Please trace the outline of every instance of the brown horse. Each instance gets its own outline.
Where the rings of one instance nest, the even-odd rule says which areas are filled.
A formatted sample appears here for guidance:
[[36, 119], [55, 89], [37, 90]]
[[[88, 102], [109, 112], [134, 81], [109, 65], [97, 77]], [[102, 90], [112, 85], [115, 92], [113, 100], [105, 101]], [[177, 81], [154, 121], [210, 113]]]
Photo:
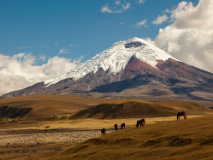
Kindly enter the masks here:
[[119, 130], [118, 129], [118, 128], [117, 124], [114, 124], [115, 131]]
[[142, 120], [138, 120], [136, 126], [136, 128], [139, 128], [139, 126], [142, 127], [145, 123], [145, 119], [140, 119]]
[[184, 119], [188, 118], [186, 116], [186, 114], [183, 110], [182, 112], [178, 112], [177, 115], [177, 120], [180, 120], [180, 116], [184, 116]]
[[106, 131], [104, 127], [102, 130], [101, 128], [101, 135], [105, 135], [106, 133]]
[[121, 125], [121, 129], [125, 129], [125, 123], [122, 123]]

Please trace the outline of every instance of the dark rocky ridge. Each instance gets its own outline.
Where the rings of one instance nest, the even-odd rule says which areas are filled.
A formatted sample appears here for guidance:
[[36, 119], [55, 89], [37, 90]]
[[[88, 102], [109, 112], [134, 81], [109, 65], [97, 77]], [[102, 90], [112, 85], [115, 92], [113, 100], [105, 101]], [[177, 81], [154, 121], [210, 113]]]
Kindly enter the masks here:
[[145, 45], [140, 42], [130, 42], [132, 43], [127, 43], [125, 44], [125, 48], [129, 48], [134, 47], [135, 48], [143, 45]]

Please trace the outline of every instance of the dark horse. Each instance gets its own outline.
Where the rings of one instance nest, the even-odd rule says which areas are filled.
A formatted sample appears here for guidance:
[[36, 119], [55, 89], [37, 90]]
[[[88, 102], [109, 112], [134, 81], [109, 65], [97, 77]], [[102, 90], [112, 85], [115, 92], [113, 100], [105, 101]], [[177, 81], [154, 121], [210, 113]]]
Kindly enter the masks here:
[[125, 129], [125, 123], [122, 123], [121, 125], [121, 129]]
[[118, 129], [118, 128], [117, 124], [114, 124], [115, 131], [119, 130]]
[[145, 119], [140, 119], [142, 120], [138, 120], [136, 126], [136, 128], [139, 128], [139, 126], [142, 127], [145, 123]]
[[102, 130], [101, 128], [101, 135], [105, 135], [106, 133], [106, 131], [104, 127]]
[[184, 119], [188, 118], [186, 116], [186, 114], [183, 110], [182, 112], [178, 112], [177, 115], [177, 120], [180, 120], [180, 116], [184, 116]]

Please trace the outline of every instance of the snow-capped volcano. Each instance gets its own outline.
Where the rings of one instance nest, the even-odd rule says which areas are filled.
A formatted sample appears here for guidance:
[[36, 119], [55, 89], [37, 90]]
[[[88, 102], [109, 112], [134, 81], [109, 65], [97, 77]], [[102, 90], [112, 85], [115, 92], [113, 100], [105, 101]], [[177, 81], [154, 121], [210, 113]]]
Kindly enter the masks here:
[[78, 79], [83, 77], [87, 74], [91, 72], [96, 73], [101, 67], [104, 71], [108, 71], [108, 74], [116, 74], [118, 73], [125, 68], [127, 64], [132, 57], [134, 57], [143, 62], [150, 65], [155, 68], [157, 68], [158, 61], [156, 60], [162, 60], [164, 61], [170, 59], [168, 58], [175, 59], [171, 55], [160, 49], [150, 44], [144, 40], [136, 37], [133, 38], [125, 41], [120, 41], [116, 43], [110, 48], [105, 50], [87, 61], [77, 66], [69, 72], [66, 74], [56, 78], [50, 80], [44, 81], [47, 86], [54, 84], [64, 79], [69, 78], [73, 78], [74, 80], [78, 80]]
[[83, 63], [78, 65], [66, 74], [47, 81], [38, 83], [21, 90], [12, 92], [4, 95], [1, 98], [15, 97], [20, 96], [44, 94], [74, 95], [77, 96], [87, 96], [99, 98], [134, 98], [146, 100], [171, 100], [194, 101], [198, 101], [208, 105], [213, 105], [213, 74], [186, 64], [176, 59], [164, 51], [150, 44], [143, 39], [133, 38], [128, 40], [115, 43], [111, 48], [109, 48]]

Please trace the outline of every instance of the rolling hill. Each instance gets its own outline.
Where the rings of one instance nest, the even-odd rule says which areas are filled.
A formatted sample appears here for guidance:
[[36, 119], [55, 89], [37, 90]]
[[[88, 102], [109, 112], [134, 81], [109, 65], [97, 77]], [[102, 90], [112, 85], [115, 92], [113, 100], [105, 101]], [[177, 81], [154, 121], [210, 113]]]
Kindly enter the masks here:
[[197, 103], [191, 102], [162, 101], [157, 102], [153, 102], [145, 101], [134, 99], [130, 99], [112, 100], [91, 98], [87, 97], [78, 97], [62, 95], [36, 95], [32, 96], [27, 96], [10, 98], [4, 99], [0, 99], [0, 118], [5, 118], [27, 120], [58, 120], [62, 117], [69, 119], [90, 118], [112, 119], [113, 118], [117, 119], [120, 118], [155, 117], [174, 116], [179, 111], [184, 111], [188, 114], [193, 115], [197, 115], [208, 114], [212, 110], [209, 108], [204, 106]]
[[30, 119], [39, 120], [52, 120], [58, 116], [63, 115], [68, 117], [73, 114], [83, 109], [85, 109], [98, 104], [101, 103], [107, 102], [109, 100], [102, 99], [98, 99], [86, 97], [62, 96], [64, 95], [36, 95], [32, 96], [27, 96], [10, 98], [4, 99], [0, 99], [0, 118], [10, 118], [14, 119], [14, 118], [30, 120]]
[[137, 118], [160, 117], [173, 116], [177, 114], [177, 112], [184, 111], [188, 114], [193, 115], [199, 114], [200, 115], [205, 114], [212, 111], [211, 109], [197, 103], [191, 102], [165, 102], [167, 101], [159, 102], [152, 102], [136, 100], [123, 100], [123, 102], [119, 100], [115, 100], [110, 103], [102, 104], [97, 105], [97, 106], [82, 110], [71, 116], [71, 119], [84, 118], [93, 118], [104, 119], [133, 118]]

